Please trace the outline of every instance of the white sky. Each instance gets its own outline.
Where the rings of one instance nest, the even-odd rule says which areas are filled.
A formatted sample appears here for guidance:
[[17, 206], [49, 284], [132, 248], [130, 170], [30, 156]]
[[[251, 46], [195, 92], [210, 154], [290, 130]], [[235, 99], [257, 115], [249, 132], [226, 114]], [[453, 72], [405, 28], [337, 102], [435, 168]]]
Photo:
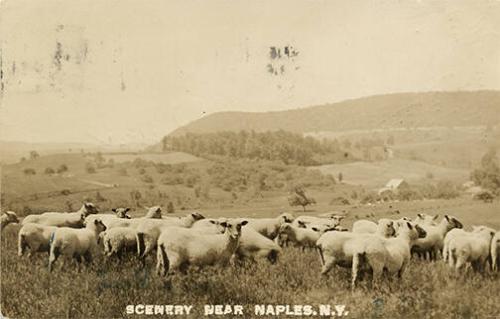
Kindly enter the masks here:
[[[287, 0], [281, 1], [241, 0], [95, 1], [9, 0], [1, 3], [0, 26], [5, 87], [0, 112], [0, 139], [37, 142], [152, 143], [177, 127], [206, 114], [226, 110], [269, 111], [309, 106], [375, 94], [414, 91], [500, 89], [500, 1], [389, 1], [347, 0], [339, 1]], [[284, 74], [272, 75], [267, 71], [270, 47], [292, 45], [300, 53], [293, 59], [280, 59], [286, 68]], [[54, 61], [57, 42], [61, 43], [60, 68]]]

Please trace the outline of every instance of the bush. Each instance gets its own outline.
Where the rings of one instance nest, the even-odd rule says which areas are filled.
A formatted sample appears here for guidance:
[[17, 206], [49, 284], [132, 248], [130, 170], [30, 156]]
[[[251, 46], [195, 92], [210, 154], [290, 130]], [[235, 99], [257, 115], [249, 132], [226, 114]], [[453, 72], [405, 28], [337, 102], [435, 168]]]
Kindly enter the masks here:
[[494, 195], [489, 191], [483, 191], [474, 195], [473, 199], [480, 200], [481, 200], [486, 203], [491, 202], [493, 201], [494, 197]]
[[436, 187], [436, 193], [434, 198], [445, 199], [452, 199], [458, 197], [460, 194], [456, 187], [452, 182], [448, 181], [439, 181]]
[[147, 173], [146, 172], [145, 168], [140, 168], [138, 172], [139, 172], [139, 174], [143, 175], [143, 174]]
[[36, 170], [32, 168], [25, 168], [23, 171], [25, 175], [36, 175]]
[[350, 205], [350, 203], [348, 199], [342, 196], [341, 196], [333, 198], [330, 202], [330, 205]]
[[142, 174], [141, 180], [146, 183], [152, 183], [154, 182], [153, 178], [149, 175], [148, 174], [144, 174], [143, 176]]
[[62, 166], [61, 164], [57, 170], [57, 173], [63, 173], [67, 171], [68, 171], [68, 166], [66, 164], [62, 164]]
[[55, 173], [55, 170], [53, 168], [49, 167], [47, 167], [44, 172], [46, 175], [51, 175]]
[[168, 202], [167, 207], [167, 212], [168, 214], [172, 214], [175, 213], [175, 210], [173, 202], [169, 201], [171, 202]]
[[96, 173], [96, 169], [94, 165], [92, 163], [88, 162], [86, 165], [86, 171], [88, 174], [92, 174]]
[[360, 201], [361, 204], [375, 203], [376, 202], [380, 199], [378, 194], [375, 192], [369, 192], [362, 197]]
[[71, 191], [68, 189], [65, 189], [61, 190], [60, 194], [61, 192], [61, 196], [62, 195], [66, 196], [71, 194]]
[[118, 174], [121, 176], [128, 176], [128, 173], [126, 168], [121, 168], [118, 170]]

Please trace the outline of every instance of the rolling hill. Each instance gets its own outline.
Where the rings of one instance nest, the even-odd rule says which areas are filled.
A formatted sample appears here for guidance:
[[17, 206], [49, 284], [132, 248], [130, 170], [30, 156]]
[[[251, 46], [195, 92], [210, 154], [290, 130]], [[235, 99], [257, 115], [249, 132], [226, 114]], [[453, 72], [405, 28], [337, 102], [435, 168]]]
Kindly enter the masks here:
[[188, 124], [173, 131], [170, 135], [181, 135], [188, 132], [199, 133], [213, 132], [223, 130], [230, 131], [251, 130], [260, 131], [277, 130], [282, 129], [288, 131], [301, 133], [330, 131], [377, 130], [400, 128], [435, 127], [448, 127], [495, 126], [500, 124], [500, 91], [475, 91], [471, 92], [437, 92], [415, 93], [402, 93], [372, 96], [363, 98], [348, 100], [336, 103], [291, 110], [258, 113], [254, 112], [221, 112], [212, 114]]

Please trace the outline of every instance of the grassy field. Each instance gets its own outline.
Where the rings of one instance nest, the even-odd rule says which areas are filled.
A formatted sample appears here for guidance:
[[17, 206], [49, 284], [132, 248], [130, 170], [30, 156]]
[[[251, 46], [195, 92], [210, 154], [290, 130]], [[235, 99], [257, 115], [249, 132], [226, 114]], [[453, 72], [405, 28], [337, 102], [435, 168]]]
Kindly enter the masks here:
[[[48, 255], [42, 254], [30, 260], [16, 256], [16, 237], [18, 226], [10, 225], [1, 237], [1, 308], [3, 314], [12, 318], [117, 318], [127, 317], [125, 307], [129, 304], [179, 304], [194, 305], [192, 318], [199, 318], [202, 314], [204, 304], [244, 304], [246, 317], [252, 317], [254, 304], [309, 304], [315, 306], [322, 304], [345, 304], [349, 315], [345, 318], [486, 318], [500, 315], [500, 305], [496, 299], [500, 294], [500, 277], [496, 274], [481, 275], [470, 272], [458, 278], [441, 261], [433, 262], [413, 261], [401, 281], [385, 279], [378, 287], [372, 287], [367, 280], [362, 280], [359, 288], [352, 292], [349, 285], [350, 271], [346, 269], [336, 269], [326, 278], [321, 278], [319, 259], [314, 251], [302, 252], [293, 248], [286, 249], [277, 264], [271, 265], [264, 261], [225, 268], [192, 269], [187, 275], [174, 275], [170, 280], [163, 280], [154, 273], [154, 258], [149, 259], [145, 269], [141, 269], [135, 257], [131, 256], [120, 262], [116, 260], [104, 260], [102, 256], [97, 256], [91, 266], [78, 271], [72, 262], [66, 263], [64, 270], [58, 263], [54, 273], [49, 274], [47, 270]], [[346, 227], [358, 218], [377, 219], [384, 216], [396, 217], [395, 210], [400, 210], [401, 215], [413, 217], [417, 212], [451, 214], [459, 218], [465, 225], [482, 224], [500, 228], [500, 205], [498, 201], [488, 204], [463, 199], [448, 201], [444, 200], [390, 203], [371, 206], [332, 207], [328, 205], [317, 205], [308, 215], [334, 209], [347, 209]], [[276, 212], [280, 205], [280, 201], [267, 201], [256, 208], [248, 207], [225, 209], [201, 209], [207, 216], [267, 216]]]
[[411, 182], [417, 182], [426, 178], [428, 174], [432, 174], [434, 179], [445, 179], [457, 182], [466, 182], [469, 178], [469, 171], [464, 169], [454, 169], [418, 161], [402, 159], [394, 159], [390, 160], [377, 162], [357, 162], [342, 164], [338, 164], [324, 165], [317, 168], [322, 172], [336, 176], [341, 172], [345, 182], [350, 184], [361, 185], [373, 188], [379, 188], [385, 185], [390, 179], [397, 178], [401, 178]]

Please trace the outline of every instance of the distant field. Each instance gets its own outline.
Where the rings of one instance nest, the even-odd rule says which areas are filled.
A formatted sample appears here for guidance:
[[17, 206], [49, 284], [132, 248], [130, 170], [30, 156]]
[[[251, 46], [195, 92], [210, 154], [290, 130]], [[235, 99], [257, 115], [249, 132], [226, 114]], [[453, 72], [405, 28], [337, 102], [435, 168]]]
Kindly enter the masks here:
[[187, 153], [179, 152], [172, 152], [170, 153], [138, 153], [116, 154], [111, 153], [109, 154], [104, 154], [104, 156], [107, 160], [112, 159], [117, 163], [121, 163], [131, 161], [133, 161], [138, 158], [149, 161], [160, 163], [168, 164], [187, 163], [192, 162], [201, 161], [202, 159]]
[[381, 187], [387, 183], [390, 179], [397, 178], [402, 178], [410, 182], [417, 181], [426, 178], [427, 173], [431, 173], [435, 179], [446, 179], [459, 182], [464, 182], [468, 179], [470, 172], [465, 169], [454, 169], [426, 163], [418, 161], [399, 159], [376, 162], [357, 162], [342, 164], [333, 164], [320, 166], [315, 168], [326, 174], [331, 174], [336, 177], [342, 172], [344, 182], [349, 184], [362, 185], [369, 188], [376, 188]]

